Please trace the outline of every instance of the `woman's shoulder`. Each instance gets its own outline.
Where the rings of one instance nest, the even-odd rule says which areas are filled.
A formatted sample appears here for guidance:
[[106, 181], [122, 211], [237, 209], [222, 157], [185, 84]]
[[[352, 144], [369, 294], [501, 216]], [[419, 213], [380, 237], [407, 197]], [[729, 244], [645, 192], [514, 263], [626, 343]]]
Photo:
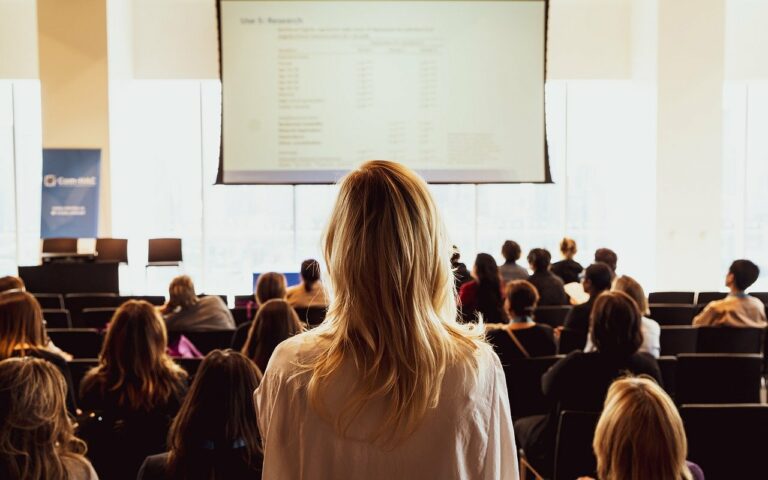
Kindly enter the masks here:
[[98, 480], [98, 477], [92, 465], [85, 457], [79, 456], [74, 456], [66, 455], [61, 460], [67, 473], [67, 478], [71, 480]]
[[321, 347], [321, 339], [319, 334], [314, 330], [301, 333], [291, 337], [278, 344], [271, 356], [265, 373], [286, 373], [290, 374], [299, 370], [300, 365], [317, 354]]
[[166, 478], [166, 466], [168, 462], [168, 452], [149, 456], [144, 461], [138, 473], [137, 480], [158, 480]]

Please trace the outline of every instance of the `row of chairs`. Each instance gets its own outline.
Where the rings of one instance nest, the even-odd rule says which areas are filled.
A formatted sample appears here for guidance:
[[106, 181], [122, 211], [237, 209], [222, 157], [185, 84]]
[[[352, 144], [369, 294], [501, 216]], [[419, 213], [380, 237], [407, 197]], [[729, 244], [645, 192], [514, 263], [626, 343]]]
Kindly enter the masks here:
[[[171, 265], [176, 265], [182, 261], [182, 240], [178, 238], [157, 238], [148, 240], [148, 265], [156, 264]], [[127, 239], [107, 238], [97, 238], [95, 244], [96, 262], [107, 262], [128, 263], [127, 244]], [[48, 238], [42, 241], [42, 254], [78, 254], [78, 238]]]
[[[712, 301], [724, 299], [729, 294], [726, 292], [701, 292], [669, 291], [662, 292], [651, 292], [648, 296], [649, 303], [666, 304], [677, 304], [700, 305], [704, 305]], [[754, 292], [749, 294], [761, 300], [763, 303], [768, 304], [768, 292]]]
[[[98, 359], [94, 357], [89, 358], [79, 358], [69, 361], [68, 364], [75, 391], [79, 393], [80, 384], [83, 378], [88, 371], [98, 365]], [[187, 372], [191, 380], [197, 371], [202, 360], [201, 358], [174, 358], [173, 360]]]

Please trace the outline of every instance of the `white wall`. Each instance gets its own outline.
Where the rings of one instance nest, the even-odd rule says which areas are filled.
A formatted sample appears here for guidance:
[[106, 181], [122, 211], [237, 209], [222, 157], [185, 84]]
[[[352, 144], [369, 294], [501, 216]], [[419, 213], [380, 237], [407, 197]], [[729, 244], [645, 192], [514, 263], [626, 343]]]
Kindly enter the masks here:
[[36, 0], [0, 0], [0, 79], [33, 79], [38, 78], [38, 56]]

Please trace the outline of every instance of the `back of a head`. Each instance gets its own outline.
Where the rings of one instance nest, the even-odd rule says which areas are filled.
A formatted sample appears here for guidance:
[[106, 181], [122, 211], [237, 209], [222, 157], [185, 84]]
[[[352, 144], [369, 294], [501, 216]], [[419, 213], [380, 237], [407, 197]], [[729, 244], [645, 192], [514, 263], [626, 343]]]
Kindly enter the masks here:
[[303, 327], [299, 318], [292, 306], [282, 299], [272, 299], [260, 306], [253, 321], [241, 353], [249, 357], [260, 369], [264, 371], [271, 355], [279, 343], [301, 332]]
[[14, 276], [5, 276], [0, 278], [0, 293], [11, 291], [25, 291], [25, 285], [22, 279], [18, 277]]
[[535, 286], [526, 280], [515, 280], [507, 283], [506, 296], [507, 308], [514, 313], [516, 317], [522, 317], [529, 314], [529, 310], [536, 307], [540, 298], [537, 290]]
[[520, 258], [521, 254], [521, 249], [520, 245], [516, 242], [511, 240], [506, 240], [503, 245], [501, 252], [506, 261], [511, 262], [516, 262]]
[[610, 289], [611, 287], [613, 276], [613, 272], [608, 265], [601, 263], [595, 263], [590, 265], [585, 269], [584, 278], [590, 282], [592, 291], [599, 293]]
[[168, 307], [165, 313], [169, 313], [177, 308], [186, 309], [196, 304], [198, 300], [195, 290], [195, 286], [190, 276], [184, 275], [174, 277], [169, 286], [169, 298]]
[[613, 285], [613, 290], [625, 293], [633, 299], [637, 305], [642, 315], [648, 315], [650, 312], [647, 297], [641, 285], [633, 278], [624, 274], [616, 280]]
[[38, 301], [29, 293], [22, 291], [13, 291], [0, 294], [0, 359], [9, 358], [13, 353], [14, 349], [21, 345], [29, 347], [42, 348], [45, 344], [46, 336], [42, 318], [42, 313]]
[[636, 353], [642, 342], [642, 334], [640, 328], [640, 313], [637, 305], [628, 295], [622, 292], [604, 292], [598, 296], [593, 305], [590, 318], [592, 341], [598, 351], [607, 355], [619, 357], [625, 357]]
[[55, 366], [44, 360], [31, 358], [13, 358], [0, 361], [0, 478], [42, 480], [67, 478], [67, 470], [62, 461], [63, 457], [82, 460], [81, 454], [85, 452], [85, 444], [74, 436], [74, 428], [67, 415], [66, 406], [67, 387], [64, 377]]
[[[168, 466], [171, 478], [222, 478], [212, 476], [212, 472], [200, 472], [203, 467], [195, 460], [201, 451], [231, 451], [238, 448], [244, 459], [256, 468], [259, 462], [260, 442], [256, 414], [251, 396], [260, 383], [261, 374], [254, 364], [241, 354], [230, 350], [214, 350], [205, 357], [196, 372], [195, 378], [169, 431], [168, 442], [170, 453]], [[216, 466], [207, 465], [210, 469]]]
[[577, 252], [577, 246], [575, 240], [565, 237], [561, 241], [559, 247], [561, 252], [563, 256], [569, 259], [573, 258]]
[[548, 270], [551, 262], [551, 255], [549, 251], [545, 249], [541, 248], [533, 248], [529, 253], [527, 258], [530, 265], [531, 265], [535, 272], [544, 271]]
[[307, 259], [302, 262], [301, 267], [300, 274], [303, 281], [305, 290], [309, 293], [315, 283], [320, 280], [320, 265], [318, 261], [313, 259]]
[[390, 398], [381, 426], [371, 434], [371, 440], [403, 438], [415, 429], [429, 408], [436, 405], [445, 368], [452, 363], [473, 364], [477, 338], [469, 329], [456, 323], [456, 300], [454, 294], [454, 281], [449, 261], [451, 250], [437, 209], [425, 182], [412, 171], [397, 163], [371, 160], [352, 172], [341, 183], [339, 193], [325, 234], [324, 253], [334, 294], [325, 323], [313, 331], [328, 343], [323, 354], [307, 367], [312, 377], [309, 384], [310, 401], [316, 411], [323, 412], [321, 393], [329, 376], [338, 369], [343, 359], [349, 359], [360, 371], [360, 379], [336, 423], [337, 431], [343, 433], [368, 400], [375, 397]]
[[260, 304], [264, 303], [272, 299], [284, 299], [286, 296], [286, 281], [283, 274], [275, 272], [267, 272], [259, 275], [254, 293], [257, 301]]
[[618, 258], [616, 253], [612, 250], [608, 248], [600, 248], [595, 251], [594, 260], [597, 263], [603, 263], [609, 266], [614, 273], [615, 274], [617, 268], [617, 264]]
[[500, 280], [498, 267], [493, 257], [486, 253], [480, 253], [476, 256], [475, 265], [475, 270], [477, 277], [478, 283], [482, 285], [483, 284], [494, 285], [498, 291], [499, 288]]
[[609, 389], [602, 414], [596, 428], [593, 445], [598, 464], [597, 473], [600, 480], [643, 480], [647, 479], [670, 480], [692, 479], [686, 463], [687, 443], [682, 421], [673, 402], [661, 388], [652, 379], [628, 377], [615, 381]]
[[728, 271], [733, 275], [734, 284], [738, 290], [743, 291], [750, 287], [758, 279], [760, 272], [759, 267], [754, 263], [745, 259], [733, 261]]

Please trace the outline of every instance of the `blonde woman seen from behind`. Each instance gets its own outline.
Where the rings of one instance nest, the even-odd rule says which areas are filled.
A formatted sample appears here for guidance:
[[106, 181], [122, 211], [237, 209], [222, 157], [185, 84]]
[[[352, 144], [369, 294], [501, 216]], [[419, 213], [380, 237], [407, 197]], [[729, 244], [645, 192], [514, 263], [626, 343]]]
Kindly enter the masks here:
[[320, 327], [285, 340], [274, 352], [255, 396], [264, 446], [264, 479], [319, 479], [352, 478], [409, 480], [419, 478], [516, 480], [519, 476], [504, 373], [493, 350], [481, 340], [480, 328], [458, 325], [450, 259], [451, 250], [435, 205], [425, 182], [409, 169], [393, 162], [371, 161], [349, 174], [342, 182], [325, 236], [324, 251], [332, 293], [327, 319]]

